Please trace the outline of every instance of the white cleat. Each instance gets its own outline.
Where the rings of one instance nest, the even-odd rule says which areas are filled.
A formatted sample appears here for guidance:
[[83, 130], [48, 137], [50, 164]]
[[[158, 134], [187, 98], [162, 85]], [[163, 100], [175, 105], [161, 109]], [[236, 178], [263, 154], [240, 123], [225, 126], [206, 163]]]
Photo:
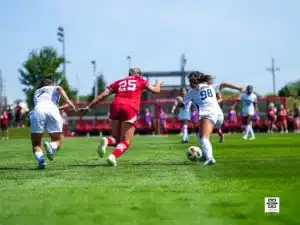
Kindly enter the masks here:
[[113, 166], [117, 166], [116, 158], [115, 155], [111, 154], [110, 154], [107, 159], [107, 161], [109, 164], [109, 165]]
[[50, 142], [45, 142], [44, 145], [47, 155], [47, 157], [51, 162], [53, 160], [54, 156], [54, 152], [49, 143]]
[[256, 138], [257, 137], [252, 137], [248, 140], [255, 140]]
[[100, 158], [103, 158], [105, 154], [107, 146], [108, 146], [108, 142], [107, 138], [103, 137], [100, 138], [100, 143], [98, 147], [98, 154]]
[[242, 140], [247, 140], [248, 138], [245, 134], [242, 138]]
[[217, 161], [213, 158], [212, 158], [210, 159], [209, 159], [203, 164], [204, 166], [211, 165], [215, 164], [216, 162]]

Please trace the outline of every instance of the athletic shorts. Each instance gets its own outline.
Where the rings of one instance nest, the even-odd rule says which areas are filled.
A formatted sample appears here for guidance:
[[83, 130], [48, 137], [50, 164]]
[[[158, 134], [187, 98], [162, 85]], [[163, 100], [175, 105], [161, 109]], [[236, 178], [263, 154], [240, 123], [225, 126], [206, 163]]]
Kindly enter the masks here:
[[136, 126], [137, 120], [137, 111], [132, 107], [128, 105], [112, 104], [110, 107], [110, 119], [113, 120], [118, 120], [122, 122], [125, 122], [133, 124], [135, 126]]
[[44, 133], [46, 129], [49, 133], [62, 133], [63, 124], [63, 120], [60, 114], [58, 109], [52, 109], [44, 110], [37, 108], [36, 108], [32, 111], [31, 111], [29, 115], [31, 128], [31, 133]]
[[3, 130], [7, 130], [8, 128], [8, 124], [1, 124], [1, 129]]
[[253, 113], [251, 112], [242, 112], [242, 117], [247, 117], [249, 116], [253, 117], [254, 115], [254, 111]]
[[222, 114], [209, 114], [207, 115], [203, 115], [199, 116], [199, 121], [202, 117], [203, 118], [209, 119], [214, 126], [214, 127], [218, 129], [219, 127], [220, 129], [224, 121], [224, 115]]

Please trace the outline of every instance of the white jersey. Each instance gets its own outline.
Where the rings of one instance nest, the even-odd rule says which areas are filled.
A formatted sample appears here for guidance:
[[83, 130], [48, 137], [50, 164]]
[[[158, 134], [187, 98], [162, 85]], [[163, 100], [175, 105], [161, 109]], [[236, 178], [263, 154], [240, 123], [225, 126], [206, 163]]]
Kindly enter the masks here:
[[253, 93], [252, 92], [249, 96], [246, 92], [240, 95], [238, 99], [239, 100], [242, 102], [242, 111], [243, 115], [248, 116], [246, 115], [251, 115], [253, 116], [255, 112], [255, 108], [254, 105], [257, 101], [257, 96]]
[[186, 104], [191, 101], [197, 106], [199, 114], [199, 117], [215, 114], [215, 115], [219, 115], [219, 114], [223, 115], [222, 111], [217, 101], [216, 96], [215, 88], [211, 85], [205, 84], [200, 84], [197, 88], [193, 89], [190, 90], [184, 98], [183, 100], [183, 104]]
[[59, 103], [60, 95], [60, 94], [58, 90], [58, 86], [45, 86], [35, 91], [34, 96], [34, 103], [35, 107], [50, 108], [57, 107]]
[[191, 115], [189, 114], [191, 113], [190, 109], [192, 104], [193, 104], [191, 100], [190, 102], [186, 102], [188, 103], [183, 106], [184, 107], [179, 108], [179, 112], [178, 116], [179, 120], [190, 120]]

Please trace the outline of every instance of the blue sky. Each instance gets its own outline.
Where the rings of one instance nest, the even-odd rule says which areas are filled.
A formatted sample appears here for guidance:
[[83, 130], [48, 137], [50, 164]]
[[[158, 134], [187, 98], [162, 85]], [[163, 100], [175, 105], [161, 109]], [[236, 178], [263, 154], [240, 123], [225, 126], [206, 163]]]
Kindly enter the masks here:
[[[10, 100], [23, 97], [17, 71], [32, 49], [37, 49], [43, 46], [53, 46], [61, 52], [61, 47], [57, 40], [56, 30], [59, 25], [65, 26], [67, 58], [73, 63], [67, 66], [67, 75], [71, 84], [80, 90], [80, 94], [89, 93], [93, 82], [91, 60], [95, 59], [98, 64], [97, 71], [103, 73], [108, 83], [126, 75], [128, 65], [126, 59], [126, 55], [131, 55], [133, 64], [144, 70], [179, 70], [180, 54], [185, 53], [187, 57], [186, 69], [191, 71], [195, 69], [211, 73], [217, 76], [217, 81], [227, 81], [241, 85], [252, 84], [259, 93], [272, 92], [271, 76], [265, 69], [271, 64], [271, 56], [275, 57], [277, 63], [281, 70], [277, 75], [277, 89], [290, 81], [299, 79], [300, 69], [300, 33], [299, 29], [300, 19], [300, 1], [292, 0], [173, 0], [84, 0], [11, 0], [1, 2], [0, 13], [0, 44], [1, 48], [0, 64], [5, 80], [5, 92]], [[172, 84], [177, 80], [167, 79], [165, 83]]]

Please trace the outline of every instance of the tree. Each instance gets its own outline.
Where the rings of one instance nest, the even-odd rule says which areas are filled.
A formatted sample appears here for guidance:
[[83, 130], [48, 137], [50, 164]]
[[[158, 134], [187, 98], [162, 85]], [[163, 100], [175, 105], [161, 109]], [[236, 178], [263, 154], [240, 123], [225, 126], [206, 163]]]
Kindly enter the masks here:
[[[106, 83], [103, 75], [102, 74], [98, 76], [97, 79], [98, 91], [97, 95], [98, 95], [105, 90], [106, 86]], [[91, 93], [88, 98], [88, 101], [92, 101], [94, 99], [95, 93], [95, 86], [93, 86], [92, 89]]]
[[26, 95], [27, 101], [29, 108], [33, 108], [33, 96], [36, 89], [36, 86], [41, 79], [47, 75], [52, 74], [52, 79], [59, 85], [63, 87], [71, 99], [75, 99], [76, 94], [76, 90], [72, 89], [69, 84], [67, 80], [63, 75], [62, 70], [58, 70], [64, 61], [64, 57], [59, 57], [56, 50], [51, 47], [44, 47], [38, 51], [36, 50], [31, 51], [29, 55], [27, 60], [22, 64], [22, 68], [19, 69], [20, 76], [19, 79], [21, 83], [24, 87], [23, 91]]
[[287, 97], [291, 96], [291, 92], [288, 86], [287, 85], [285, 86], [279, 90], [278, 95], [281, 97]]

